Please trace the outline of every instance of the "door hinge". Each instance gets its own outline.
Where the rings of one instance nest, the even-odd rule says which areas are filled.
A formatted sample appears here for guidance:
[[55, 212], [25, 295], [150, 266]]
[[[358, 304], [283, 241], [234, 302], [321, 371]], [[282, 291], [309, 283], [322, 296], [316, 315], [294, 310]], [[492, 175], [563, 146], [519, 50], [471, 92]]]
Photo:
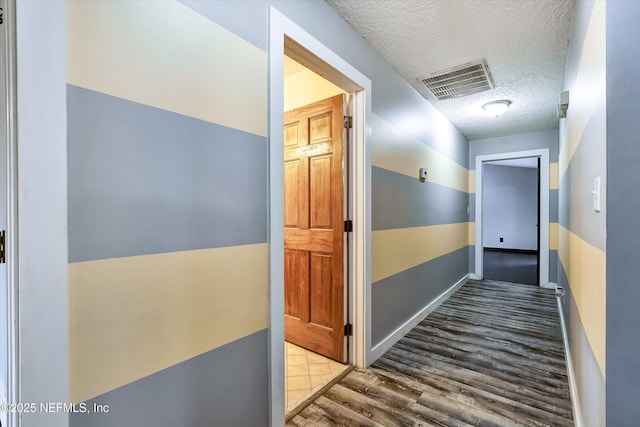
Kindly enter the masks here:
[[344, 325], [344, 335], [347, 336], [352, 336], [352, 324], [348, 323]]
[[345, 220], [344, 223], [344, 232], [349, 233], [353, 231], [353, 227], [352, 220]]
[[350, 116], [344, 116], [344, 127], [348, 129], [351, 128], [352, 128], [353, 123], [352, 122], [352, 117]]
[[2, 263], [2, 264], [6, 262], [5, 249], [5, 230], [1, 230], [3, 231], [0, 231], [0, 263]]

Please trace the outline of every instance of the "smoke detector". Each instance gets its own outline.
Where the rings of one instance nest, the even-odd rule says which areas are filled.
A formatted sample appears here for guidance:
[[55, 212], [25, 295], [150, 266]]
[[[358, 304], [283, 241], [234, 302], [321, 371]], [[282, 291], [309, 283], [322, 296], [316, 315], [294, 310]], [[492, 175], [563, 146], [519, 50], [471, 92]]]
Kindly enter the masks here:
[[417, 78], [431, 93], [436, 99], [441, 101], [448, 99], [459, 98], [473, 94], [493, 89], [495, 86], [488, 66], [485, 60], [483, 59], [478, 61], [469, 63]]

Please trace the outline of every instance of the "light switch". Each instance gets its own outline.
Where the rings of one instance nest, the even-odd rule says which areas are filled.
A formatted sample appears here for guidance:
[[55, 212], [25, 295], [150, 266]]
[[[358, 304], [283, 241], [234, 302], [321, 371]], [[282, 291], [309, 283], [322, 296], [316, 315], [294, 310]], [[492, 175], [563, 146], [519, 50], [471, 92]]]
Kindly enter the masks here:
[[595, 178], [594, 179], [594, 188], [591, 192], [593, 195], [593, 208], [595, 212], [600, 212], [601, 210], [600, 202], [601, 196], [600, 198], [601, 192], [601, 177], [599, 176]]

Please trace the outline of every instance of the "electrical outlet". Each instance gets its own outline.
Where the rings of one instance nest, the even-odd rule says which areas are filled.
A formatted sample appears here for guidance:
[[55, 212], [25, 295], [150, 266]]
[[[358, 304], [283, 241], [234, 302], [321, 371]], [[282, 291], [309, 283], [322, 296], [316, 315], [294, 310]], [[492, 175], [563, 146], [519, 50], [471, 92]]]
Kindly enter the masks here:
[[502, 242], [500, 243], [504, 242], [504, 238], [502, 237], [501, 237], [499, 238], [499, 242]]

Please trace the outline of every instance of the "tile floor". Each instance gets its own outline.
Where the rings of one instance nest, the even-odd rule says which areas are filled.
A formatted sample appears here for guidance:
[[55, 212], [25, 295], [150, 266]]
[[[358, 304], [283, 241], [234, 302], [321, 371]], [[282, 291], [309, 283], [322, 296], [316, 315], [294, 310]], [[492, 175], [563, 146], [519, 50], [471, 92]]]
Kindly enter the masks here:
[[348, 365], [344, 365], [302, 348], [290, 343], [285, 342], [285, 368], [286, 372], [285, 385], [285, 412], [289, 412], [311, 395], [320, 389], [348, 367]]

